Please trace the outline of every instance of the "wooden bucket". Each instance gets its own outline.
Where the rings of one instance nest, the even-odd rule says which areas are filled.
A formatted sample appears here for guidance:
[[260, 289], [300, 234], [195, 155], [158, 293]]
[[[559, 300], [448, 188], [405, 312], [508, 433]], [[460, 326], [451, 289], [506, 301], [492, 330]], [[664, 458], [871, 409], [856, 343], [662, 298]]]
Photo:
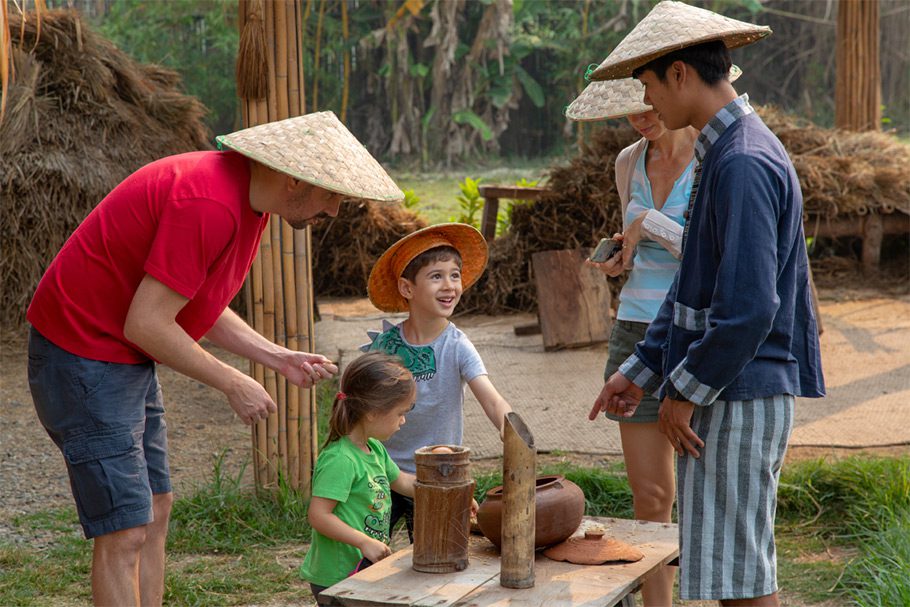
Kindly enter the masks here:
[[[413, 569], [423, 572], [441, 573], [465, 570], [468, 564], [468, 547], [470, 510], [474, 487], [474, 482], [470, 474], [469, 448], [452, 445], [434, 445], [415, 450], [416, 477], [414, 505], [414, 526]], [[432, 453], [437, 447], [448, 447], [452, 452]]]

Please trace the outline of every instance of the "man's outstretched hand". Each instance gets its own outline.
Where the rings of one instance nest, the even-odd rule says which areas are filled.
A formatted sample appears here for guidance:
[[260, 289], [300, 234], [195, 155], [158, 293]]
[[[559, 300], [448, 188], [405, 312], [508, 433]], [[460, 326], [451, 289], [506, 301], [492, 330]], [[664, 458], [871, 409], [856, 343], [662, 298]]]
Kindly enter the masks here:
[[620, 417], [631, 417], [644, 395], [643, 390], [617, 371], [605, 383], [589, 414], [589, 420], [594, 420], [600, 412], [607, 412]]

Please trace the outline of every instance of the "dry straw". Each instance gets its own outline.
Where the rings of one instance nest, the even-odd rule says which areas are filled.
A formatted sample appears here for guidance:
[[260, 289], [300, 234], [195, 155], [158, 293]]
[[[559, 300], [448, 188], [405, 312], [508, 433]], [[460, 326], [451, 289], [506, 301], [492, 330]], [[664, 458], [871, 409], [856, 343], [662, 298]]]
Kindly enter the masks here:
[[725, 17], [716, 13], [680, 2], [665, 0], [654, 7], [616, 47], [591, 75], [591, 80], [610, 80], [630, 77], [635, 69], [659, 57], [680, 49], [715, 40], [722, 40], [728, 48], [733, 49], [753, 43], [771, 34], [770, 28]]
[[379, 201], [401, 201], [405, 196], [378, 162], [338, 119], [333, 112], [324, 111], [262, 124], [216, 138], [218, 143], [272, 168], [317, 186], [355, 198]]
[[19, 15], [9, 14], [16, 79], [8, 88], [8, 101], [0, 138], [0, 180], [4, 209], [0, 219], [0, 322], [14, 326], [23, 322], [26, 306], [45, 268], [77, 225], [122, 179], [145, 164], [167, 155], [209, 148], [210, 135], [203, 122], [207, 110], [197, 99], [183, 94], [178, 74], [157, 66], [139, 64], [93, 32], [75, 11], [44, 11], [40, 23], [31, 12], [24, 23]]

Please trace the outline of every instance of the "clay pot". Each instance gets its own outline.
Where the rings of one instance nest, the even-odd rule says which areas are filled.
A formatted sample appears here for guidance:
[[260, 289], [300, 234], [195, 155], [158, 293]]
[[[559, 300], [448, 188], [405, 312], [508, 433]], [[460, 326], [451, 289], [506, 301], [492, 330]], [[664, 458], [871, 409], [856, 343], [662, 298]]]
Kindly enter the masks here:
[[[585, 501], [584, 494], [576, 484], [559, 475], [537, 477], [536, 479], [535, 506], [535, 547], [540, 548], [561, 542], [572, 535], [580, 525], [584, 513]], [[480, 506], [477, 516], [478, 525], [485, 536], [499, 548], [501, 543], [502, 485], [489, 490]]]

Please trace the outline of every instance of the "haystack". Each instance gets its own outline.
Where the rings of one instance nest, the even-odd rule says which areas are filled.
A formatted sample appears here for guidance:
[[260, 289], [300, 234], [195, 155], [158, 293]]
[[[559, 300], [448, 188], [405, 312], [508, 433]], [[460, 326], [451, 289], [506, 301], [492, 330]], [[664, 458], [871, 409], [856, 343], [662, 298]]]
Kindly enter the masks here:
[[[616, 154], [637, 138], [630, 128], [607, 125], [595, 133], [589, 146], [567, 164], [552, 169], [546, 185], [551, 191], [537, 201], [513, 206], [509, 233], [491, 243], [490, 264], [484, 276], [463, 298], [459, 312], [494, 314], [516, 311], [531, 312], [536, 309], [536, 289], [531, 271], [531, 254], [540, 251], [593, 246], [600, 238], [621, 231], [622, 222], [619, 198], [612, 178]], [[805, 215], [819, 221], [857, 217], [870, 213], [910, 215], [910, 148], [889, 135], [876, 132], [855, 133], [822, 128], [771, 107], [761, 107], [758, 112], [788, 150], [799, 177], [804, 198]], [[846, 264], [826, 261], [818, 270], [842, 273]], [[609, 280], [615, 301], [624, 279]]]
[[10, 15], [15, 81], [9, 89], [6, 114], [0, 129], [0, 183], [3, 211], [0, 220], [0, 323], [12, 327], [22, 322], [30, 297], [44, 269], [76, 226], [109, 191], [134, 170], [154, 160], [172, 154], [210, 148], [210, 134], [202, 121], [208, 110], [196, 99], [180, 92], [180, 78], [175, 72], [153, 65], [140, 65], [96, 33], [73, 11], [44, 11], [38, 40], [34, 15], [29, 13], [23, 26], [21, 16]]
[[324, 296], [364, 296], [369, 275], [374, 263], [388, 247], [402, 237], [428, 224], [412, 212], [400, 206], [360, 201], [345, 201], [340, 208], [338, 217], [321, 223], [314, 227], [312, 236], [314, 288], [316, 294]]

